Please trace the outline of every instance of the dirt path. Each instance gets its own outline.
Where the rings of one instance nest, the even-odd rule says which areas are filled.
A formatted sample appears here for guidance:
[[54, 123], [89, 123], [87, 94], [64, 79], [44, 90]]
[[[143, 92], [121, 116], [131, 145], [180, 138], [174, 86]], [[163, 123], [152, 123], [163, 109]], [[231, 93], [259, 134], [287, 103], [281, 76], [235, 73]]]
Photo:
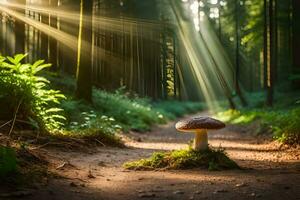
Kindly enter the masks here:
[[[179, 149], [187, 147], [187, 142], [192, 139], [192, 135], [176, 133], [173, 122], [156, 128], [151, 132], [142, 134], [132, 133], [131, 136], [141, 142], [127, 141], [128, 148], [124, 149], [103, 147], [98, 149], [93, 153], [71, 152], [64, 152], [60, 150], [46, 149], [45, 153], [51, 162], [50, 169], [67, 178], [51, 179], [46, 186], [39, 185], [32, 194], [21, 199], [44, 200], [61, 200], [65, 199], [76, 200], [102, 199], [107, 200], [118, 200], [123, 199], [127, 200], [144, 199], [164, 200], [223, 199], [300, 199], [300, 156], [298, 150], [279, 150], [279, 145], [264, 139], [257, 139], [248, 134], [246, 129], [231, 127], [210, 134], [210, 144], [215, 147], [223, 146], [228, 153], [245, 170], [215, 171], [209, 171], [201, 169], [178, 171], [127, 171], [122, 168], [123, 162], [150, 156], [155, 151]], [[59, 166], [64, 162], [69, 163], [63, 166]]]

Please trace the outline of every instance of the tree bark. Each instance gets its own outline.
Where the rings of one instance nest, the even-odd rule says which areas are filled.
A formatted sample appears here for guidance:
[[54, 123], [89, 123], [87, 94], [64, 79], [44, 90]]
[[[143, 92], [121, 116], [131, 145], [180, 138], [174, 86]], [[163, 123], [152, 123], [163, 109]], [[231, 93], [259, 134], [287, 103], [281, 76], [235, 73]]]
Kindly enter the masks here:
[[[15, 19], [15, 54], [24, 53], [25, 53], [25, 23], [22, 21], [18, 19]], [[17, 3], [18, 4], [24, 8], [22, 9], [16, 9], [16, 11], [20, 13], [25, 17], [25, 10], [26, 0], [14, 0], [13, 2]]]
[[[43, 59], [47, 62], [48, 62], [48, 56], [49, 40], [49, 36], [45, 33], [41, 33], [41, 55]], [[49, 14], [42, 14], [41, 17], [41, 21], [43, 24], [47, 24], [48, 26], [49, 22]], [[46, 6], [45, 7], [49, 6], [49, 2], [46, 2], [42, 1], [42, 6]]]
[[78, 45], [77, 68], [77, 79], [76, 98], [83, 99], [89, 102], [92, 102], [92, 75], [91, 77], [92, 69], [92, 60], [91, 56], [92, 50], [92, 17], [93, 5], [93, 1], [81, 0], [80, 5], [80, 23], [79, 28]]
[[273, 106], [274, 86], [274, 70], [276, 62], [275, 61], [275, 42], [274, 37], [275, 39], [274, 28], [274, 0], [269, 0], [269, 47], [270, 63], [268, 67], [268, 75], [267, 94], [267, 106]]
[[292, 40], [293, 50], [292, 48], [293, 57], [292, 62], [293, 60], [293, 66], [294, 70], [292, 71], [296, 71], [300, 70], [300, 58], [299, 54], [300, 50], [300, 1], [298, 0], [293, 0], [293, 6], [292, 4], [293, 10], [293, 23], [292, 32], [293, 30], [292, 36]]
[[240, 1], [238, 0], [236, 0], [235, 5], [236, 6], [235, 10], [235, 14], [236, 28], [235, 26], [236, 32], [236, 68], [235, 87], [236, 93], [238, 96], [243, 106], [247, 106], [248, 104], [241, 90], [239, 81], [240, 65], [240, 54], [239, 56], [240, 50], [240, 28], [239, 13]]
[[[57, 69], [57, 40], [53, 38], [50, 37], [49, 40], [49, 49], [50, 51], [49, 60], [52, 65], [52, 69], [55, 70]], [[50, 26], [57, 29], [57, 16], [52, 14], [50, 14]], [[58, 4], [58, 0], [50, 0], [50, 7], [53, 9], [57, 9]]]

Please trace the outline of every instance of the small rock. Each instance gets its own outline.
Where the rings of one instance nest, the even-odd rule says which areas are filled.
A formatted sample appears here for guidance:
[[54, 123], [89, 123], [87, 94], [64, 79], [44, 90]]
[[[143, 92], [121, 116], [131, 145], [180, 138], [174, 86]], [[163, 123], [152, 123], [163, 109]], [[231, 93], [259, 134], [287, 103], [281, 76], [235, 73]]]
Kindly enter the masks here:
[[194, 197], [193, 196], [188, 199], [190, 200], [194, 200]]
[[86, 187], [86, 185], [84, 184], [80, 184], [81, 187]]
[[89, 169], [88, 178], [96, 178]]
[[201, 191], [195, 191], [194, 194], [201, 194], [203, 192]]
[[77, 184], [73, 182], [71, 182], [70, 185], [72, 187], [77, 187]]
[[247, 185], [244, 183], [239, 183], [234, 186], [236, 187], [243, 187]]
[[256, 195], [254, 192], [250, 194], [251, 197], [255, 197]]
[[137, 179], [139, 180], [138, 181], [144, 180], [146, 178], [141, 177]]
[[179, 190], [177, 191], [175, 191], [174, 194], [184, 194], [184, 192]]
[[106, 179], [106, 181], [111, 181], [111, 179]]
[[157, 196], [153, 193], [142, 193], [144, 194], [140, 194], [139, 197], [142, 198], [151, 198]]

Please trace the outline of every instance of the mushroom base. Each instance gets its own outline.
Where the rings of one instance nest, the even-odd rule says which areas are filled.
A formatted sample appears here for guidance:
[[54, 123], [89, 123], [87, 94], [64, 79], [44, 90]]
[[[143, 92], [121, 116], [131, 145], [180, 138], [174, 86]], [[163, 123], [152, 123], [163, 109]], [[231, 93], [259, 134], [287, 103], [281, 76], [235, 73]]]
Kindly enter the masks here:
[[198, 151], [201, 150], [207, 150], [208, 148], [208, 138], [207, 131], [205, 130], [200, 130], [196, 132], [194, 142], [194, 150]]

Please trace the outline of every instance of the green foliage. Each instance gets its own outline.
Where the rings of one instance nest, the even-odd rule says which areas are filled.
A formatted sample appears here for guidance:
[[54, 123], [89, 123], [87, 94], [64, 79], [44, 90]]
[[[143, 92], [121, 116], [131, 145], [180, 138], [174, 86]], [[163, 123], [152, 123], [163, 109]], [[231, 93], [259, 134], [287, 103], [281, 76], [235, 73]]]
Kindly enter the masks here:
[[16, 154], [14, 150], [14, 149], [8, 147], [0, 146], [0, 178], [3, 178], [9, 174], [15, 173], [17, 170], [17, 161]]
[[[133, 130], [141, 132], [150, 130], [151, 126], [155, 124], [161, 124], [167, 122], [167, 120], [174, 119], [189, 113], [193, 113], [201, 110], [203, 107], [200, 103], [172, 101], [163, 101], [152, 104], [149, 100], [150, 99], [134, 97], [130, 98], [126, 93], [119, 90], [115, 93], [111, 93], [95, 89], [94, 91], [93, 106], [82, 101], [69, 100], [63, 101], [61, 106], [65, 112], [69, 126], [74, 125], [77, 127], [85, 125], [84, 119], [91, 119], [96, 116], [99, 118], [107, 116], [107, 117], [115, 120], [114, 125], [117, 125], [121, 127], [123, 131]], [[85, 114], [92, 116], [83, 116], [82, 113]]]
[[27, 63], [23, 65], [22, 61], [27, 55], [19, 54], [13, 57], [0, 57], [0, 103], [5, 106], [0, 113], [0, 118], [7, 117], [11, 119], [13, 114], [18, 110], [18, 118], [29, 121], [33, 125], [40, 129], [49, 131], [57, 129], [61, 127], [65, 118], [61, 115], [62, 111], [58, 106], [61, 100], [65, 98], [59, 91], [50, 89], [48, 80], [38, 75], [37, 74], [46, 68], [50, 67], [50, 64], [44, 64], [44, 61], [40, 60], [32, 64]]
[[184, 102], [178, 101], [172, 100], [174, 101], [164, 101], [158, 102], [153, 105], [155, 109], [160, 110], [160, 112], [164, 114], [169, 119], [175, 119], [184, 115], [188, 113], [194, 113], [199, 112], [199, 111], [204, 109], [204, 107], [201, 103], [197, 102]]
[[223, 112], [218, 113], [216, 117], [221, 120], [228, 123], [235, 124], [241, 124], [246, 125], [256, 120], [260, 121], [260, 126], [257, 132], [262, 133], [267, 132], [269, 129], [273, 134], [274, 138], [283, 143], [290, 144], [290, 145], [295, 144], [300, 144], [300, 107], [296, 107], [288, 110], [280, 110], [274, 111], [259, 109], [261, 110], [243, 110], [245, 111], [230, 110]]
[[94, 93], [93, 103], [94, 101], [94, 109], [105, 115], [113, 117], [117, 122], [127, 130], [129, 129], [139, 131], [148, 131], [152, 125], [166, 122], [167, 119], [158, 111], [153, 108], [147, 99], [135, 98], [130, 99], [128, 96], [117, 93], [109, 93], [104, 91], [98, 90], [94, 90], [93, 95]]
[[181, 169], [202, 168], [206, 168], [210, 170], [235, 169], [239, 168], [237, 164], [233, 161], [227, 157], [223, 150], [218, 150], [210, 149], [203, 151], [197, 151], [191, 149], [187, 150], [180, 150], [169, 152], [158, 152], [154, 153], [150, 158], [146, 159], [142, 159], [137, 161], [125, 163], [124, 167], [128, 169], [139, 170], [149, 170], [165, 168], [168, 169]]

